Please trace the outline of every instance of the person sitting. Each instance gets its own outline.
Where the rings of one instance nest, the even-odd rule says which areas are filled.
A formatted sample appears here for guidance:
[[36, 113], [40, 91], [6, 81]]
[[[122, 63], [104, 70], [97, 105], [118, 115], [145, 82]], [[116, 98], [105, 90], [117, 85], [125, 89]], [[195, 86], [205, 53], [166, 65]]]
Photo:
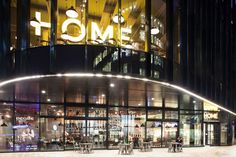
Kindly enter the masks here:
[[180, 137], [179, 136], [176, 140], [177, 145], [177, 149], [178, 151], [182, 151], [183, 139]]

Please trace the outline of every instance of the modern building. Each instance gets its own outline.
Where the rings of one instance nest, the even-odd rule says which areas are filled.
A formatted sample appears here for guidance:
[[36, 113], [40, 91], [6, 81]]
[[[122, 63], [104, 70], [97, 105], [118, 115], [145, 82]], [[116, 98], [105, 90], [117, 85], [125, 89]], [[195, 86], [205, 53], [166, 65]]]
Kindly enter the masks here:
[[235, 57], [236, 47], [235, 41], [236, 35], [235, 27], [236, 1], [230, 0], [90, 0], [0, 0], [0, 7], [0, 148], [1, 152], [68, 150], [73, 149], [73, 143], [78, 143], [90, 139], [93, 143], [93, 147], [97, 149], [117, 149], [120, 142], [134, 142], [134, 147], [138, 147], [140, 140], [152, 141], [154, 147], [166, 147], [170, 141], [174, 140], [179, 136], [183, 137], [184, 146], [225, 145], [230, 145], [234, 144], [235, 133], [236, 99]]

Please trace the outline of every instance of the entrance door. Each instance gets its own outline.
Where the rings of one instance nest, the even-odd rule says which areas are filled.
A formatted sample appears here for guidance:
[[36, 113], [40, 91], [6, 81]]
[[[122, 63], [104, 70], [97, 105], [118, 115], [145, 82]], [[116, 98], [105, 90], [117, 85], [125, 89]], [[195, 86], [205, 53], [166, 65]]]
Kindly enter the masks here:
[[219, 136], [220, 138], [219, 129], [220, 131], [219, 124], [217, 123], [206, 123], [204, 124], [205, 126], [204, 125], [205, 131], [205, 144], [208, 145], [219, 145], [219, 138], [220, 140]]

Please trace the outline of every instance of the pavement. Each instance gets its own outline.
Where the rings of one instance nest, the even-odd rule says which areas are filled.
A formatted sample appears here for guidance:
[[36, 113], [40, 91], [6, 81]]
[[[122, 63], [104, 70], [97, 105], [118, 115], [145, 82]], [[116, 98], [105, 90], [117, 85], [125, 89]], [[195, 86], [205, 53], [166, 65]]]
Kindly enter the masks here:
[[135, 149], [133, 154], [129, 155], [120, 155], [118, 154], [118, 150], [94, 150], [93, 153], [87, 154], [83, 154], [78, 152], [72, 151], [49, 152], [32, 152], [18, 153], [20, 152], [12, 153], [0, 153], [0, 157], [130, 157], [181, 157], [236, 157], [236, 145], [232, 145], [234, 146], [214, 146], [210, 147], [210, 146], [201, 147], [197, 147], [183, 148], [183, 152], [175, 152], [177, 153], [172, 152], [168, 152], [168, 148], [156, 148], [152, 150], [154, 151], [148, 152], [141, 152], [137, 149]]

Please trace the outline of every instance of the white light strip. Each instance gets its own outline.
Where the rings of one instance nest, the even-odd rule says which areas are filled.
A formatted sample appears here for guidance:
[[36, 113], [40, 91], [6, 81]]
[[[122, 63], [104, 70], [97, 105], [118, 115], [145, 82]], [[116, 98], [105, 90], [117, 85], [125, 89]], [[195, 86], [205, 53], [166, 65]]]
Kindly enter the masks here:
[[56, 77], [106, 77], [111, 78], [126, 79], [130, 79], [142, 81], [147, 82], [156, 83], [167, 87], [171, 87], [179, 91], [183, 92], [199, 99], [217, 107], [231, 114], [236, 116], [236, 113], [233, 112], [211, 101], [194, 93], [179, 86], [175, 85], [165, 82], [158, 81], [152, 80], [145, 78], [138, 78], [127, 75], [113, 75], [109, 74], [93, 73], [64, 73], [66, 74], [61, 74], [43, 75], [37, 75], [21, 77], [8, 80], [0, 82], [0, 87], [2, 87], [8, 84], [18, 82], [27, 80], [31, 80], [43, 78]]

